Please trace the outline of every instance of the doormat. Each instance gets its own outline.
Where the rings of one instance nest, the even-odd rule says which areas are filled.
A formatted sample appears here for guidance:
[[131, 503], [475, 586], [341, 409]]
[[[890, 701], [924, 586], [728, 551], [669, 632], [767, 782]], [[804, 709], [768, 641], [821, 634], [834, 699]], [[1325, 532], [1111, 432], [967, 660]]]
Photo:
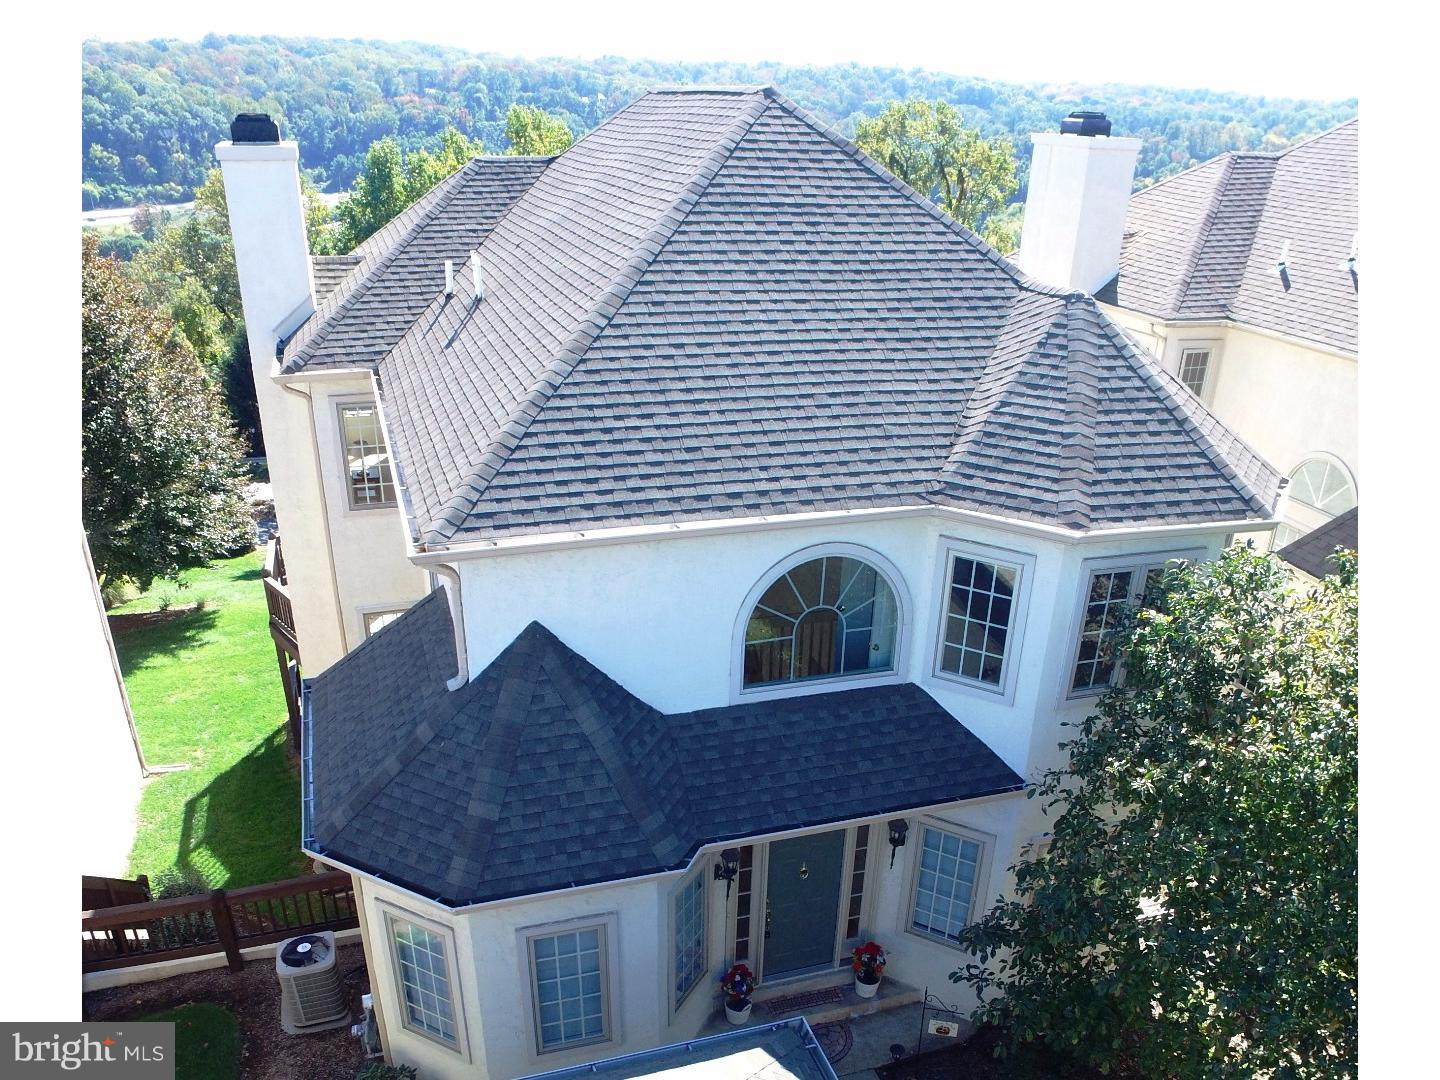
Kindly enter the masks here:
[[820, 1047], [832, 1066], [838, 1064], [853, 1048], [854, 1040], [850, 1022], [846, 1019], [818, 1025], [813, 1028], [813, 1033]]
[[765, 1013], [789, 1013], [823, 1005], [843, 1003], [844, 999], [841, 991], [837, 986], [814, 991], [776, 997], [758, 1004]]

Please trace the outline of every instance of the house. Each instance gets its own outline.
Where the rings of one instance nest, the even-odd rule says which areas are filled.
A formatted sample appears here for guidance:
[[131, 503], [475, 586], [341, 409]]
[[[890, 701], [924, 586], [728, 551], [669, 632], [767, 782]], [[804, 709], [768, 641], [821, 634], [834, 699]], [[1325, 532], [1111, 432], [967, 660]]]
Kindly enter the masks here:
[[523, 1077], [694, 1039], [717, 1019], [717, 977], [736, 960], [754, 967], [764, 991], [847, 985], [850, 947], [880, 940], [896, 987], [941, 986], [964, 959], [955, 937], [1010, 887], [1007, 869], [1045, 826], [1023, 783], [1058, 759], [1063, 722], [1079, 720], [1115, 678], [1116, 623], [1155, 566], [1215, 556], [1236, 533], [1273, 526], [1281, 477], [1083, 293], [1038, 283], [773, 88], [685, 88], [647, 93], [553, 160], [477, 158], [342, 263], [307, 257], [294, 144], [249, 120], [220, 148], [287, 568], [309, 673], [303, 704], [304, 849], [353, 875], [386, 1055], [429, 1076]]
[[1288, 477], [1287, 496], [1273, 546], [1284, 546], [1358, 504], [1358, 122], [1356, 118], [1279, 153], [1229, 152], [1130, 196], [1137, 139], [1037, 136], [1019, 263], [1040, 279], [1092, 292], [1105, 310], [1225, 423]]

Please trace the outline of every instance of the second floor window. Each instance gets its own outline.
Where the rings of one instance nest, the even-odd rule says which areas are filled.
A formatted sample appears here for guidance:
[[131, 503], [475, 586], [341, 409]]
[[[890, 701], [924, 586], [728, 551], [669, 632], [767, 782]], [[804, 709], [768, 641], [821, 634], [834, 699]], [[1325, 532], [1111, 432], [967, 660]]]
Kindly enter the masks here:
[[396, 505], [396, 495], [390, 460], [376, 406], [371, 403], [340, 405], [339, 410], [341, 433], [347, 476], [348, 499], [351, 510]]
[[1182, 351], [1178, 372], [1180, 380], [1191, 392], [1202, 399], [1206, 397], [1207, 384], [1211, 362], [1212, 350], [1208, 348], [1188, 348]]

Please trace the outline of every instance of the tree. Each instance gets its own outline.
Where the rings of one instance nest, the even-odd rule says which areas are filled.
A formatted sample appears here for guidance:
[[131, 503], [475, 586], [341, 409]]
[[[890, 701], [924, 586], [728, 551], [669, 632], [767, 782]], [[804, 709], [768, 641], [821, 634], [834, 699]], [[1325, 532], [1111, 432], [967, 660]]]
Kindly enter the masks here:
[[538, 107], [516, 103], [508, 109], [505, 131], [509, 145], [506, 152], [511, 155], [527, 155], [548, 156], [561, 154], [573, 144], [574, 136], [563, 120]]
[[1002, 211], [1018, 186], [1014, 147], [1007, 138], [984, 139], [977, 129], [964, 126], [959, 112], [947, 101], [910, 100], [890, 102], [878, 116], [858, 121], [856, 141], [861, 149], [968, 228], [981, 234], [987, 241], [1004, 253], [1015, 249], [1013, 228], [987, 229], [988, 220]]
[[144, 588], [156, 577], [170, 577], [246, 544], [253, 528], [243, 496], [244, 466], [223, 402], [193, 353], [164, 316], [144, 305], [140, 288], [127, 278], [117, 263], [99, 256], [93, 235], [82, 240], [82, 513], [97, 570], [104, 581], [127, 576]]
[[395, 139], [387, 137], [372, 144], [366, 154], [364, 165], [349, 194], [335, 211], [339, 226], [335, 246], [339, 252], [348, 252], [372, 235], [438, 183], [455, 172], [474, 156], [484, 153], [483, 144], [469, 139], [451, 127], [442, 134], [438, 151], [416, 150], [405, 156]]
[[1057, 812], [1049, 850], [1017, 864], [1015, 894], [961, 934], [976, 960], [950, 976], [974, 987], [982, 998], [976, 1016], [1008, 1028], [1012, 1049], [1038, 1039], [1092, 1067], [1111, 1068], [1127, 1054], [1144, 1075], [1175, 1077], [1339, 1077], [1357, 1072], [1357, 574], [1354, 554], [1343, 555], [1341, 570], [1304, 595], [1295, 593], [1278, 563], [1247, 548], [1231, 548], [1216, 562], [1168, 571], [1135, 619], [1123, 652], [1126, 686], [1106, 696], [1068, 744], [1069, 768], [1047, 772], [1032, 793]]

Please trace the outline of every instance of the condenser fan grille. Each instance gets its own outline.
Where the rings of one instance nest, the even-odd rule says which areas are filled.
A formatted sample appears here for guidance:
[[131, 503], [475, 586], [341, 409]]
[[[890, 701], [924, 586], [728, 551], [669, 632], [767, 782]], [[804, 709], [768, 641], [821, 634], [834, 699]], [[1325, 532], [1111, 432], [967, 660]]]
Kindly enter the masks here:
[[280, 953], [281, 962], [288, 967], [301, 968], [324, 962], [328, 955], [329, 948], [325, 939], [318, 935], [309, 935], [288, 941]]

